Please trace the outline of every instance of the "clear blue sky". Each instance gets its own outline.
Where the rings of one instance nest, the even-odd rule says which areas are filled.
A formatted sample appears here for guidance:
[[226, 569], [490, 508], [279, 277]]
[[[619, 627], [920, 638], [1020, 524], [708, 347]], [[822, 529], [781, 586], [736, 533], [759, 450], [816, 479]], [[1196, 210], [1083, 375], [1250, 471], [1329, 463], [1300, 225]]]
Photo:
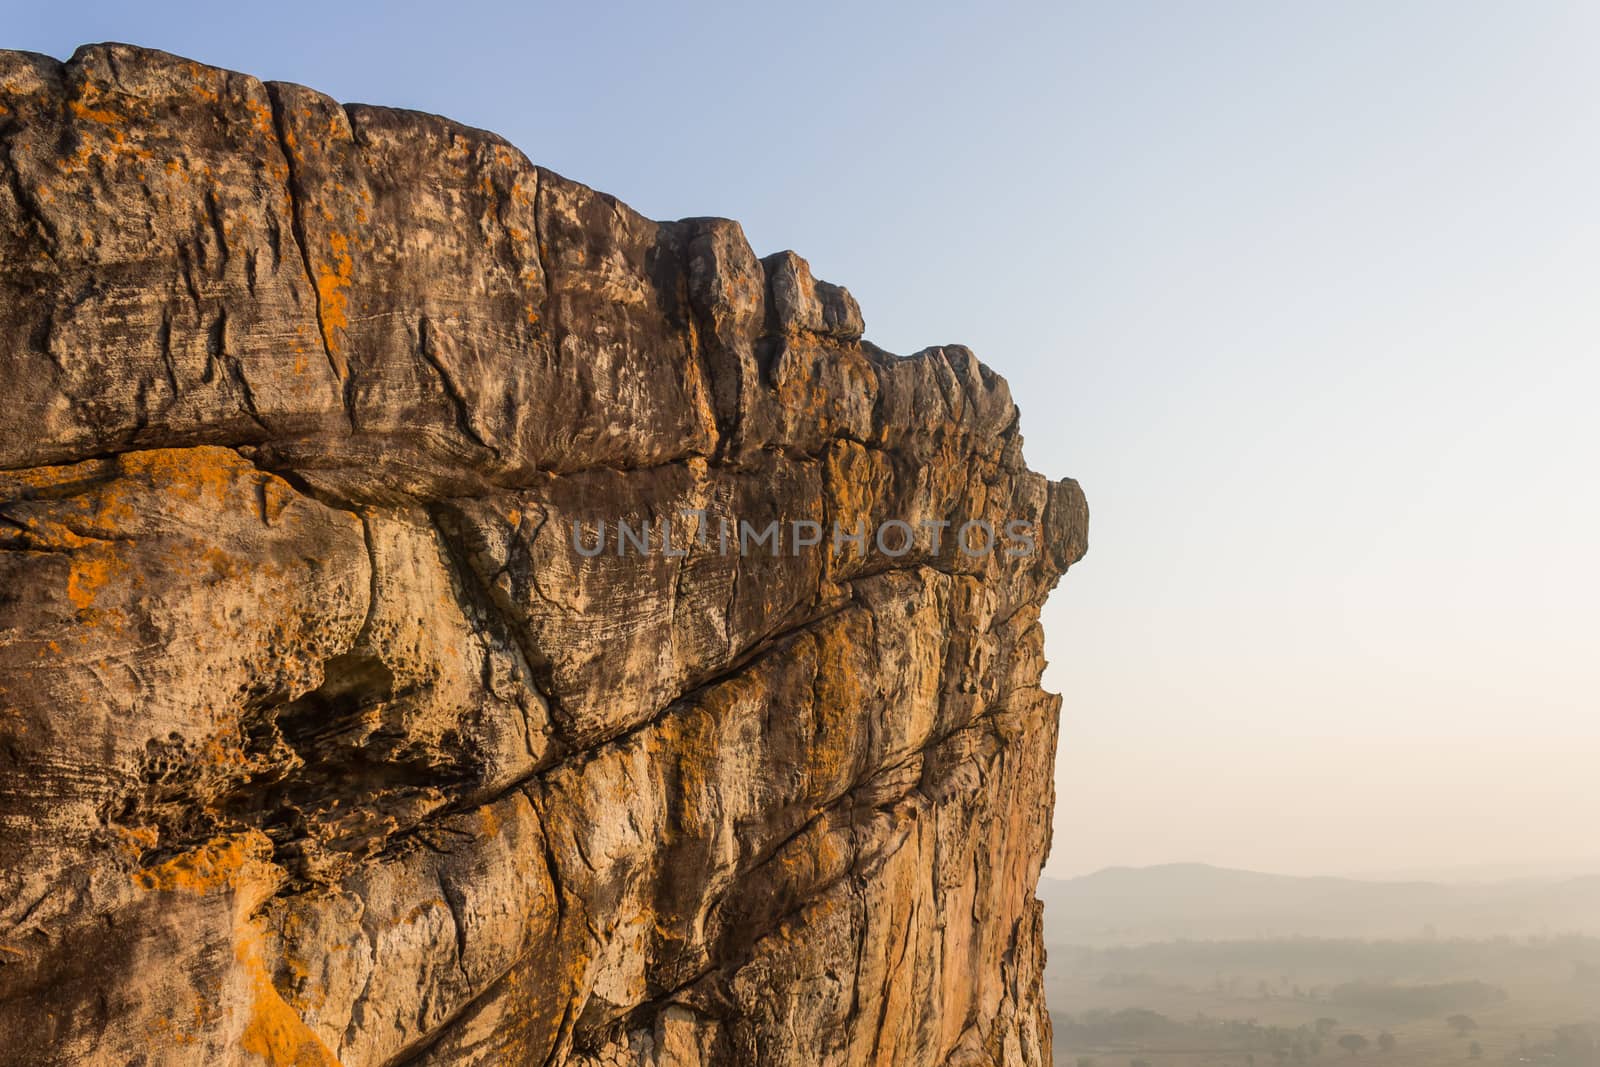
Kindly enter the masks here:
[[964, 341], [1011, 380], [1034, 468], [1083, 481], [1094, 515], [1091, 550], [1047, 608], [1052, 686], [1066, 694], [1053, 873], [1188, 858], [1297, 873], [1529, 863], [1578, 866], [1600, 856], [1600, 503], [1596, 496], [1600, 385], [1600, 6], [1583, 3], [994, 3], [957, 8], [846, 4], [137, 4], [8, 5], [2, 45], [65, 56], [84, 41], [129, 40], [355, 100], [432, 110], [506, 135], [536, 161], [618, 195], [655, 218], [713, 214], [738, 218], [760, 254], [791, 246], [861, 299], [871, 338], [896, 351]]

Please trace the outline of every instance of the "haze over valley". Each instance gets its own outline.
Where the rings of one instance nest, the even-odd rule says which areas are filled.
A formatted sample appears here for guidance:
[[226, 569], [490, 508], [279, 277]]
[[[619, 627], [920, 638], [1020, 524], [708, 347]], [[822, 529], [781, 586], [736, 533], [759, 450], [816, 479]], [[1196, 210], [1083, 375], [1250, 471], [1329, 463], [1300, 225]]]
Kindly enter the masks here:
[[1445, 882], [1302, 878], [1187, 864], [1108, 869], [1075, 879], [1044, 879], [1047, 998], [1053, 1009], [1055, 1064], [1071, 1067], [1250, 1067], [1333, 1064], [1360, 1059], [1375, 1067], [1440, 1067], [1481, 1063], [1587, 1067], [1596, 1063], [1595, 1037], [1600, 1034], [1600, 876]]

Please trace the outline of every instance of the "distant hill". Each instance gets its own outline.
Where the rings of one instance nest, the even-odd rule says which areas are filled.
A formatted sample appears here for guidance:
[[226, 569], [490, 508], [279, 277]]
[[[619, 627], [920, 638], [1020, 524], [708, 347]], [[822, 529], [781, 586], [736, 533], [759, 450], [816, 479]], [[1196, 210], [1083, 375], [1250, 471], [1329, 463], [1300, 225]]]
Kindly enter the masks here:
[[1038, 892], [1045, 905], [1045, 938], [1052, 943], [1111, 944], [1184, 939], [1225, 939], [1266, 937], [1482, 937], [1577, 932], [1600, 934], [1600, 876], [1565, 879], [1527, 879], [1467, 884], [1359, 880], [1342, 878], [1282, 876], [1196, 864], [1172, 864], [1140, 868], [1115, 867], [1067, 880], [1043, 879]]

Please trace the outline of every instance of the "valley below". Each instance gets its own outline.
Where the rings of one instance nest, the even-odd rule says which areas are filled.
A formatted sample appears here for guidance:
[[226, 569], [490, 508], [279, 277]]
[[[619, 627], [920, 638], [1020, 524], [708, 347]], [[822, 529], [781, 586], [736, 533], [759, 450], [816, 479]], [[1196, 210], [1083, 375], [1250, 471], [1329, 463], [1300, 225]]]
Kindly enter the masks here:
[[[1590, 1067], [1600, 1062], [1595, 1039], [1600, 1036], [1600, 881], [1579, 879], [1456, 886], [1281, 878], [1186, 865], [1101, 874], [1043, 885], [1047, 949], [1045, 984], [1054, 1030], [1056, 1067], [1278, 1067], [1364, 1063], [1372, 1067], [1437, 1067], [1491, 1064]], [[1472, 937], [1461, 926], [1488, 901], [1497, 902], [1499, 926]], [[1393, 925], [1418, 917], [1406, 911], [1420, 901], [1430, 901], [1439, 919], [1400, 936]], [[1292, 932], [1321, 927], [1341, 929], [1336, 937]]]

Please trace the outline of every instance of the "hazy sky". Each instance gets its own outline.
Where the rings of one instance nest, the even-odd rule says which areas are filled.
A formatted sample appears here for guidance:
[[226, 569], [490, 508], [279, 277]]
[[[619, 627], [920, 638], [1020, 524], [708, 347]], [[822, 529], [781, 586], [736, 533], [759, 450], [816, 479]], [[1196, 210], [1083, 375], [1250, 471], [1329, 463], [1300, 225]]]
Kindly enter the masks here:
[[539, 161], [662, 218], [715, 214], [740, 219], [759, 254], [791, 247], [861, 299], [871, 339], [897, 352], [964, 341], [1012, 382], [1033, 468], [1082, 480], [1092, 508], [1091, 550], [1046, 608], [1051, 686], [1066, 694], [1052, 875], [1123, 864], [1197, 860], [1301, 874], [1600, 859], [1600, 418], [1600, 5], [1589, 3], [1066, 3], [872, 6], [809, 0], [788, 4], [163, 4], [77, 2], [7, 4], [0, 45], [65, 56], [84, 41], [129, 40], [360, 101], [426, 109], [502, 133]]

